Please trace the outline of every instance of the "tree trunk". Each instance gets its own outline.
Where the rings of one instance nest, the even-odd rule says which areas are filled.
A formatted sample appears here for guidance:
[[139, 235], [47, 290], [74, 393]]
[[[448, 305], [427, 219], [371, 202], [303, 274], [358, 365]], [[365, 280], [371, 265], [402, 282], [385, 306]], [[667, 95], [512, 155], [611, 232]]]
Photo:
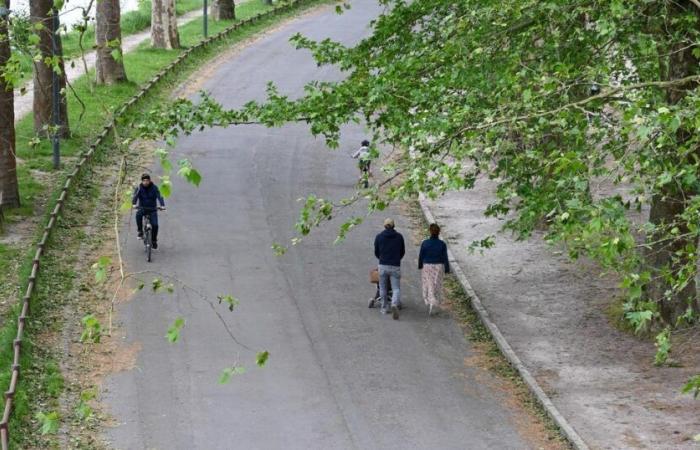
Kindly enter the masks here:
[[[679, 238], [672, 240], [661, 240], [668, 234], [663, 232], [651, 236], [650, 241], [657, 243], [651, 244], [646, 259], [646, 263], [651, 270], [652, 280], [646, 287], [646, 297], [658, 303], [660, 315], [664, 324], [674, 326], [678, 317], [684, 314], [689, 306], [698, 312], [697, 291], [694, 274], [690, 276], [688, 284], [681, 290], [676, 292], [672, 292], [673, 281], [668, 279], [665, 275], [677, 276], [682, 269], [691, 261], [683, 250], [690, 244], [697, 248], [698, 242], [696, 238]], [[678, 215], [683, 213], [687, 205], [687, 200], [675, 189], [668, 189], [663, 192], [653, 196], [651, 205], [649, 221], [655, 225], [659, 226], [671, 224], [677, 220]], [[688, 233], [687, 224], [677, 223], [681, 235]], [[680, 251], [681, 257], [675, 255], [676, 251]]]
[[180, 47], [175, 8], [175, 0], [152, 0], [152, 12], [151, 35], [152, 45], [154, 48], [173, 49]]
[[235, 13], [235, 0], [214, 0], [211, 7], [211, 15], [214, 20], [232, 20], [236, 18]]
[[[0, 76], [0, 190], [1, 206], [17, 207], [20, 203], [16, 168], [15, 145], [14, 112], [14, 97], [13, 86], [5, 81], [4, 77]], [[7, 17], [0, 17], [0, 72], [4, 72], [5, 66], [11, 55], [11, 50], [8, 32], [8, 22]], [[10, 0], [6, 0], [2, 3], [9, 11], [10, 5]]]
[[[666, 292], [672, 292], [672, 282], [664, 276], [664, 272], [676, 275], [693, 261], [682, 250], [689, 246], [697, 248], [698, 242], [696, 237], [661, 241], [665, 233], [659, 233], [651, 236], [651, 247], [645, 259], [652, 272], [652, 280], [647, 287], [646, 294], [649, 299], [659, 304], [659, 311], [663, 322], [674, 327], [679, 316], [683, 315], [689, 306], [696, 312], [700, 311], [697, 296], [697, 288], [694, 274], [690, 276], [689, 283], [681, 290], [666, 296]], [[676, 186], [666, 188], [652, 197], [649, 221], [655, 225], [674, 224], [679, 228], [681, 236], [689, 232], [687, 224], [679, 221], [679, 215], [684, 212], [692, 195], [698, 195], [698, 192], [681, 192]], [[662, 78], [669, 80], [679, 79], [699, 73], [699, 61], [693, 54], [694, 47], [687, 41], [679, 39], [671, 48], [669, 54], [661, 64]], [[695, 89], [695, 84], [680, 88], [675, 87], [668, 89], [666, 96], [668, 104], [676, 104], [684, 99], [690, 89]], [[672, 15], [681, 16], [692, 10], [699, 17], [700, 11], [688, 0], [680, 0], [672, 5]], [[676, 136], [677, 145], [667, 151], [672, 155], [678, 147], [683, 145], [695, 130], [683, 126], [678, 129]], [[695, 149], [696, 156], [700, 156], [700, 149]], [[682, 27], [687, 26], [685, 21], [680, 21]], [[680, 257], [675, 255], [675, 251], [680, 251]]]
[[[53, 82], [53, 68], [46, 64], [44, 60], [52, 58], [52, 14], [53, 0], [31, 0], [29, 5], [32, 24], [41, 24], [42, 28], [37, 32], [40, 38], [39, 49], [41, 60], [34, 63], [34, 89], [33, 108], [35, 133], [47, 136], [47, 127], [53, 124], [52, 92]], [[57, 55], [59, 59], [59, 73], [57, 78], [60, 92], [60, 108], [58, 136], [63, 137], [69, 137], [69, 129], [66, 96], [66, 80], [60, 35], [56, 34]]]
[[[98, 0], [96, 12], [96, 29], [95, 27], [97, 48], [96, 79], [98, 84], [112, 84], [127, 80], [122, 58], [120, 19], [120, 5], [119, 0]], [[113, 57], [113, 53], [118, 53], [117, 58]]]

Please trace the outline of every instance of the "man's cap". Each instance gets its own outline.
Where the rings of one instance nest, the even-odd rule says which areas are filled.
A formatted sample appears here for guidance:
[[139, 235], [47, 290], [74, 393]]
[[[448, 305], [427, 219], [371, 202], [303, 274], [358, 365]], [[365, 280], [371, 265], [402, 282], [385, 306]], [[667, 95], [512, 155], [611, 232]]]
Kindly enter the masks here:
[[152, 179], [151, 178], [150, 175], [146, 173], [144, 173], [143, 175], [142, 173], [141, 180], [149, 179], [148, 180]]
[[392, 227], [392, 229], [395, 225], [395, 223], [393, 219], [391, 218], [386, 218], [384, 221], [384, 226], [387, 227]]

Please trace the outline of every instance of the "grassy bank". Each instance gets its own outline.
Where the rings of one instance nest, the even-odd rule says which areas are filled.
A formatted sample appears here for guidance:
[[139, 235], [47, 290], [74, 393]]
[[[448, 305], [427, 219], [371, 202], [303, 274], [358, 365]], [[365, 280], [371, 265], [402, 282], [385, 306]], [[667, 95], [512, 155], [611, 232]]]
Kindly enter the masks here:
[[[122, 38], [145, 30], [149, 28], [151, 24], [151, 0], [144, 0], [139, 2], [139, 6], [137, 10], [127, 12], [121, 15], [121, 23]], [[80, 54], [79, 37], [79, 32], [72, 30], [62, 36], [64, 55], [66, 59], [77, 58]], [[178, 16], [182, 15], [188, 12], [202, 8], [202, 0], [181, 0], [176, 3], [176, 12]], [[95, 30], [94, 25], [90, 25], [83, 36], [83, 45], [86, 50], [90, 50], [93, 46], [95, 42]], [[94, 9], [92, 14], [94, 17]]]
[[[98, 167], [110, 167], [117, 150], [105, 147], [100, 150], [103, 158], [97, 158], [92, 169], [88, 168], [78, 181], [78, 189], [69, 197], [64, 218], [60, 220], [47, 250], [32, 307], [27, 333], [22, 349], [22, 377], [15, 399], [15, 407], [10, 426], [13, 448], [51, 448], [58, 445], [54, 437], [40, 437], [38, 430], [41, 424], [35, 419], [37, 412], [49, 413], [59, 408], [58, 401], [61, 391], [60, 373], [56, 373], [57, 361], [63, 356], [61, 346], [56, 344], [56, 336], [63, 327], [62, 310], [79, 301], [75, 292], [78, 275], [75, 271], [77, 248], [91, 239], [90, 228], [84, 228], [87, 219], [105, 211], [96, 201], [102, 180], [91, 177], [100, 177]], [[84, 113], [76, 96], [69, 95], [69, 112], [73, 135], [62, 143], [63, 166], [59, 172], [51, 171], [51, 145], [47, 142], [32, 143], [34, 137], [31, 117], [26, 117], [17, 124], [20, 187], [23, 207], [5, 212], [10, 221], [22, 221], [36, 212], [38, 204], [52, 205], [56, 197], [56, 188], [62, 185], [66, 168], [70, 168], [78, 152], [92, 142], [113, 111], [138, 91], [139, 87], [178, 56], [184, 50], [154, 50], [144, 44], [123, 57], [130, 81], [116, 86], [96, 87], [93, 93], [85, 76], [74, 83], [75, 90], [85, 107]], [[137, 108], [143, 110], [167, 98], [175, 85], [218, 53], [297, 12], [270, 17], [239, 30], [193, 54], [179, 66], [179, 71], [162, 82]], [[4, 244], [0, 250], [3, 263], [11, 267], [21, 267], [8, 301], [16, 302], [17, 286], [25, 286], [32, 255], [25, 250], [28, 246], [26, 241], [20, 245]], [[16, 328], [17, 308], [13, 307], [5, 316], [0, 329], [0, 384], [7, 386], [12, 355], [11, 350]], [[181, 40], [186, 46], [201, 40], [201, 21], [181, 26]], [[239, 21], [270, 8], [260, 2], [245, 3], [236, 9]], [[212, 34], [232, 22], [212, 23]], [[5, 286], [9, 274], [2, 272], [0, 276], [0, 285]], [[120, 136], [128, 136], [129, 129], [119, 129]], [[311, 1], [305, 4], [311, 7], [321, 1]]]
[[[149, 28], [151, 23], [151, 0], [140, 0], [137, 10], [129, 11], [122, 14], [120, 24], [123, 38], [145, 30]], [[64, 57], [67, 60], [79, 57], [81, 53], [80, 46], [80, 33], [71, 26], [69, 26], [66, 32], [62, 34], [62, 41]], [[202, 8], [202, 0], [181, 0], [176, 3], [176, 14], [180, 16], [192, 11]], [[93, 19], [83, 35], [82, 45], [85, 52], [91, 51], [95, 44], [95, 32], [94, 21]], [[23, 76], [21, 83], [26, 82], [31, 79], [32, 73], [32, 62], [30, 57], [26, 55], [22, 55], [20, 60]], [[90, 14], [93, 18], [95, 15], [96, 2]]]

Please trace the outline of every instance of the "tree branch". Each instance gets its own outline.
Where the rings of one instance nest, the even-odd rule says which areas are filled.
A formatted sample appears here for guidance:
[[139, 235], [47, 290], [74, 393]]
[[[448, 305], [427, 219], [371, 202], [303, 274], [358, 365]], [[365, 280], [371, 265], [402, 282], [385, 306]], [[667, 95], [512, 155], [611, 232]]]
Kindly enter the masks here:
[[693, 75], [688, 77], [667, 81], [654, 81], [638, 83], [616, 87], [596, 95], [591, 96], [579, 101], [566, 104], [554, 109], [535, 113], [496, 120], [489, 123], [483, 123], [471, 126], [466, 126], [460, 129], [457, 135], [467, 131], [475, 131], [488, 129], [501, 124], [516, 122], [540, 118], [556, 114], [570, 108], [580, 107], [594, 101], [610, 98], [619, 93], [624, 92], [652, 87], [664, 88], [683, 85], [694, 82], [700, 82], [700, 75]]

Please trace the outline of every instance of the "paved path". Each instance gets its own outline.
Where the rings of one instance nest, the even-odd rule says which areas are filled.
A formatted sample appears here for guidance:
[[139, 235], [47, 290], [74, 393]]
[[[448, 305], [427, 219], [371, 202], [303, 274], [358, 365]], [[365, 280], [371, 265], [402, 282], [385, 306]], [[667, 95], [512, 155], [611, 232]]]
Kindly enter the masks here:
[[[32, 112], [34, 92], [32, 79], [26, 81], [26, 92], [21, 96], [19, 87], [15, 91], [14, 107], [15, 109], [15, 124], [26, 115]], [[134, 49], [144, 41], [150, 38], [150, 28], [138, 33], [127, 36], [123, 38], [122, 52], [127, 53]], [[65, 67], [68, 80], [72, 82], [85, 74], [84, 66], [81, 58], [77, 58], [66, 61]], [[197, 18], [202, 15], [202, 10], [195, 10], [178, 17], [179, 27]], [[85, 61], [89, 70], [94, 69], [96, 62], [96, 51], [88, 51], [85, 55]], [[93, 42], [85, 42], [85, 47], [90, 48]]]
[[[208, 305], [193, 294], [179, 290], [172, 295], [139, 294], [117, 311], [129, 340], [141, 348], [134, 369], [111, 376], [104, 386], [104, 398], [118, 425], [106, 432], [114, 448], [132, 449], [528, 449], [500, 395], [484, 384], [483, 373], [464, 364], [472, 352], [458, 325], [445, 316], [427, 319], [419, 294], [415, 247], [409, 246], [402, 289], [406, 309], [398, 322], [365, 306], [373, 290], [366, 277], [373, 263], [371, 243], [383, 217], [374, 217], [356, 230], [342, 246], [332, 246], [336, 227], [326, 225], [282, 258], [275, 258], [269, 245], [289, 239], [299, 212], [298, 198], [310, 193], [336, 200], [350, 193], [356, 180], [356, 163], [347, 155], [365, 135], [359, 127], [346, 128], [341, 151], [328, 151], [321, 140], [312, 139], [303, 125], [270, 130], [254, 126], [214, 130], [179, 139], [176, 157], [189, 156], [203, 173], [203, 183], [197, 190], [176, 180], [168, 212], [162, 215], [162, 244], [150, 266], [143, 262], [143, 250], [132, 236], [125, 250], [131, 270], [153, 269], [173, 274], [210, 296], [232, 292], [242, 303], [233, 313], [218, 308], [239, 342], [254, 350], [267, 349], [271, 354], [267, 368], [254, 368], [254, 353], [231, 340]], [[309, 54], [292, 50], [287, 39], [298, 31], [314, 38], [331, 37], [349, 43], [359, 40], [380, 8], [372, 0], [356, 0], [348, 13], [339, 16], [329, 7], [293, 21], [257, 41], [218, 67], [204, 87], [231, 108], [251, 98], [263, 98], [266, 80], [274, 80], [284, 92], [299, 95], [306, 80], [337, 78], [336, 70], [316, 67]], [[216, 384], [221, 369], [239, 361], [250, 369], [227, 385]], [[187, 318], [180, 343], [170, 345], [164, 337], [168, 325], [179, 315]], [[361, 213], [362, 205], [341, 215]], [[398, 217], [399, 229], [409, 221]]]

